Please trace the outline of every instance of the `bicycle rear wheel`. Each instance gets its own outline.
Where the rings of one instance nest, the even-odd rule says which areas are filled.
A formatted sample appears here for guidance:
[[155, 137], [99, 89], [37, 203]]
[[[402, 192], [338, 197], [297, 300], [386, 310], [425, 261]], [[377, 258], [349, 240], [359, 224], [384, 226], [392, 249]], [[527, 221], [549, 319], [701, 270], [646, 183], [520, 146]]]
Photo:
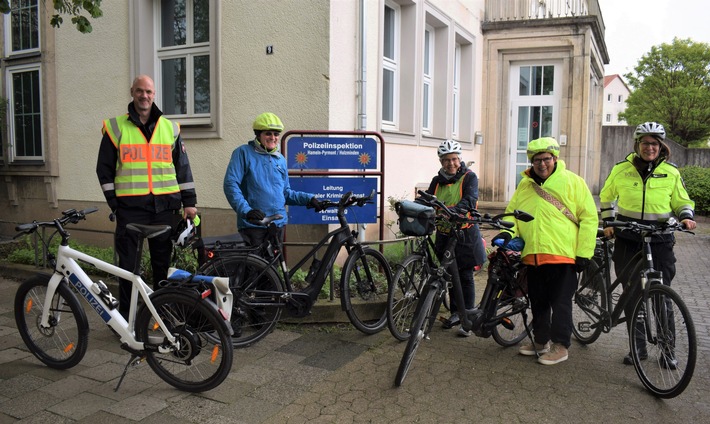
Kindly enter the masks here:
[[391, 269], [385, 257], [379, 251], [368, 248], [361, 249], [353, 249], [346, 260], [341, 278], [341, 300], [346, 313], [351, 322], [357, 329], [366, 334], [374, 334], [382, 330], [387, 325], [387, 306], [388, 288], [392, 280]]
[[42, 328], [41, 319], [46, 297], [47, 289], [51, 276], [46, 274], [39, 274], [22, 283], [16, 293], [14, 304], [15, 319], [18, 330], [24, 342], [32, 354], [49, 367], [57, 369], [68, 369], [78, 364], [85, 355], [88, 345], [88, 335], [89, 331], [87, 317], [77, 298], [66, 283], [62, 281], [57, 288], [49, 306], [48, 328]]
[[[233, 348], [227, 326], [215, 308], [200, 298], [172, 290], [162, 292], [156, 291], [151, 297], [151, 301], [161, 319], [166, 324], [171, 334], [177, 338], [177, 348], [166, 352], [145, 350], [147, 363], [159, 377], [169, 384], [181, 390], [192, 392], [202, 392], [216, 387], [224, 381], [231, 369], [233, 358]], [[136, 319], [136, 336], [139, 341], [163, 347], [169, 347], [165, 340], [165, 335], [148, 308], [144, 305], [140, 310]]]
[[579, 284], [573, 298], [572, 310], [573, 326], [573, 334], [578, 341], [583, 344], [590, 344], [597, 340], [603, 330], [603, 326], [600, 322], [603, 313], [609, 310], [606, 292], [606, 285], [604, 281], [603, 271], [593, 259], [589, 264], [586, 269], [579, 273], [578, 278]]
[[[276, 271], [262, 258], [252, 255], [237, 255], [217, 258], [208, 262], [199, 269], [198, 274], [225, 277], [230, 277], [230, 286], [234, 299], [232, 313], [230, 319], [234, 333], [232, 337], [232, 343], [235, 348], [247, 347], [267, 336], [273, 330], [281, 315], [281, 308], [275, 304], [275, 292], [284, 292], [283, 283]], [[273, 306], [256, 306], [260, 304], [267, 304], [272, 302]]]
[[425, 258], [422, 254], [416, 254], [406, 257], [394, 275], [392, 282], [389, 286], [387, 304], [387, 320], [389, 329], [392, 335], [397, 339], [401, 341], [407, 340], [410, 335], [409, 331], [414, 315], [417, 303], [420, 297], [422, 288], [428, 277], [427, 270], [424, 262]]
[[406, 377], [418, 348], [421, 342], [427, 335], [438, 311], [441, 300], [441, 297], [437, 303], [436, 299], [438, 292], [437, 288], [429, 286], [422, 295], [418, 304], [410, 330], [410, 335], [397, 372], [395, 380], [395, 384], [398, 388], [402, 384]]
[[527, 335], [523, 314], [529, 306], [526, 297], [516, 297], [504, 291], [498, 299], [496, 311], [496, 316], [513, 314], [504, 318], [501, 323], [494, 327], [492, 331], [492, 337], [498, 344], [504, 347], [508, 347], [516, 345], [524, 339]]
[[[654, 395], [661, 398], [672, 398], [682, 393], [689, 384], [694, 372], [697, 352], [697, 343], [694, 324], [687, 307], [679, 295], [668, 286], [657, 284], [649, 287], [649, 299], [647, 304], [639, 297], [632, 314], [633, 330], [629, 337], [631, 353], [635, 369], [644, 386]], [[646, 334], [650, 334], [650, 340], [646, 341]], [[647, 358], [642, 357], [641, 353], [647, 353]], [[649, 328], [645, 328], [647, 321]]]

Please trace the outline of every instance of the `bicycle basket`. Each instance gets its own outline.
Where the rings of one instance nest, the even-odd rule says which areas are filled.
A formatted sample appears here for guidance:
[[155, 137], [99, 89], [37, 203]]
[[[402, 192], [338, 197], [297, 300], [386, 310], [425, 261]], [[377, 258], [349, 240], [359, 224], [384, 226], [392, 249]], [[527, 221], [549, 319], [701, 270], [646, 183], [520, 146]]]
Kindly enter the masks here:
[[397, 212], [399, 219], [398, 221], [400, 230], [403, 234], [410, 236], [423, 236], [432, 234], [435, 228], [435, 211], [432, 207], [419, 204], [412, 201], [404, 200], [395, 204], [395, 211]]

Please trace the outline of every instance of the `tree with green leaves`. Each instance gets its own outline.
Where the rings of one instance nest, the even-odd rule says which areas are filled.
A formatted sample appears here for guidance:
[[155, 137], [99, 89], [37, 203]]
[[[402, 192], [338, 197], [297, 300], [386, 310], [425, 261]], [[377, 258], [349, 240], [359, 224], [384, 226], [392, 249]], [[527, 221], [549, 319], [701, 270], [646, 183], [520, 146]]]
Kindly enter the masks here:
[[[86, 12], [92, 19], [100, 18], [103, 14], [100, 5], [102, 0], [52, 0], [51, 2], [55, 12], [50, 19], [50, 24], [55, 28], [59, 28], [64, 22], [62, 15], [67, 15], [71, 16], [71, 21], [78, 31], [82, 33], [91, 33], [93, 28], [88, 18], [82, 13]], [[10, 13], [13, 7], [17, 7], [16, 4], [11, 5], [11, 0], [0, 0], [0, 11], [4, 14]], [[41, 0], [46, 8], [47, 0]], [[14, 1], [13, 3], [19, 3]]]
[[664, 43], [653, 47], [639, 61], [633, 72], [624, 75], [628, 83], [633, 89], [626, 102], [626, 110], [619, 115], [630, 124], [635, 125], [648, 121], [654, 121], [664, 124], [669, 138], [685, 146], [698, 141], [706, 141], [710, 135], [710, 45], [702, 42], [694, 42], [690, 39], [681, 39], [675, 38], [671, 44]]

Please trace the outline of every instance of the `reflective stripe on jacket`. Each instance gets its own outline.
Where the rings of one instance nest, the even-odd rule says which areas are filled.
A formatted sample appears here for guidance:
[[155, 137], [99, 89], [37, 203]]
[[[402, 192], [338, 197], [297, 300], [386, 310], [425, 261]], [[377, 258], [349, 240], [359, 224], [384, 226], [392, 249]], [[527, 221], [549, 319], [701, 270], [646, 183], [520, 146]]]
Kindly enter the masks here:
[[694, 203], [688, 195], [678, 169], [673, 165], [663, 160], [655, 166], [644, 180], [634, 165], [633, 160], [636, 153], [630, 153], [624, 161], [618, 163], [613, 167], [600, 192], [600, 202], [603, 220], [614, 220], [618, 215], [636, 220], [655, 221], [669, 218], [674, 215], [680, 219], [693, 218], [694, 214]]
[[595, 202], [588, 187], [583, 179], [567, 169], [564, 161], [558, 159], [555, 171], [544, 182], [542, 187], [568, 208], [579, 219], [579, 227], [552, 204], [541, 197], [532, 185], [537, 184], [529, 174], [530, 168], [522, 173], [523, 177], [505, 211], [510, 212], [517, 209], [533, 215], [534, 219], [529, 222], [515, 221], [515, 226], [509, 230], [513, 235], [522, 237], [525, 242], [525, 246], [522, 252], [523, 262], [530, 265], [538, 265], [556, 263], [574, 263], [576, 257], [591, 258], [595, 249], [598, 220]]
[[129, 196], [139, 196], [151, 193], [157, 195], [176, 193], [180, 192], [172, 157], [172, 150], [179, 134], [179, 126], [166, 118], [160, 117], [156, 123], [150, 142], [145, 137], [138, 127], [129, 121], [128, 114], [103, 121], [104, 130], [118, 151], [118, 158], [114, 185], [116, 197]]

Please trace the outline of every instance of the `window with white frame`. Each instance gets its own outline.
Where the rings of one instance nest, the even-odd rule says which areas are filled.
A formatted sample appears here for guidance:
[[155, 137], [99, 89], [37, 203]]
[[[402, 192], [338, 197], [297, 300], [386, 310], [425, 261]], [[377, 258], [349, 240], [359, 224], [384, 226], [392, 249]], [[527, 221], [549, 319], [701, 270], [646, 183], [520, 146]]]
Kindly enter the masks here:
[[607, 97], [607, 101], [610, 102], [612, 101], [612, 94], [608, 94]]
[[624, 96], [620, 95], [618, 97], [618, 103], [622, 103], [622, 99], [623, 97]]
[[606, 114], [605, 121], [605, 122], [610, 123], [611, 121], [611, 114]]
[[14, 54], [33, 52], [39, 52], [40, 46], [39, 13], [38, 0], [10, 0], [10, 13], [5, 15], [4, 34], [6, 54], [10, 56]]
[[156, 52], [159, 65], [158, 76], [159, 86], [158, 93], [161, 97], [162, 111], [171, 118], [179, 118], [182, 124], [205, 124], [210, 122], [212, 77], [211, 66], [210, 25], [210, 2], [206, 0], [161, 0], [159, 7], [159, 44]]
[[433, 80], [434, 66], [433, 62], [435, 45], [434, 38], [434, 31], [432, 27], [427, 25], [424, 32], [423, 49], [422, 102], [422, 132], [426, 134], [431, 134], [432, 130], [433, 108]]
[[383, 126], [397, 127], [397, 120], [398, 112], [399, 70], [398, 72], [400, 48], [399, 44], [400, 40], [399, 31], [400, 9], [399, 5], [386, 0], [384, 8], [383, 51], [382, 98], [382, 113], [381, 117]]
[[456, 43], [454, 53], [453, 81], [452, 88], [452, 137], [457, 138], [459, 135], [460, 107], [460, 86], [461, 64], [461, 57], [462, 49], [460, 43]]
[[6, 71], [7, 78], [6, 83], [8, 91], [9, 153], [10, 161], [42, 161], [44, 158], [42, 132], [41, 76], [39, 63], [10, 67]]

